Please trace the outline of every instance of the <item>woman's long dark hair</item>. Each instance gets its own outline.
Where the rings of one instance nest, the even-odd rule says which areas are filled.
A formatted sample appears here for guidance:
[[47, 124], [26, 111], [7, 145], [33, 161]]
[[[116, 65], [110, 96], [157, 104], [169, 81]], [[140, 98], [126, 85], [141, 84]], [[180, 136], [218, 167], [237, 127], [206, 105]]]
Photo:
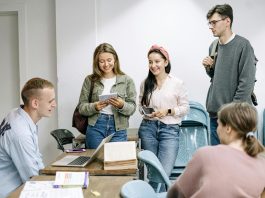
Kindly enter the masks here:
[[[144, 86], [144, 91], [143, 96], [141, 101], [141, 105], [144, 106], [149, 106], [150, 102], [150, 98], [151, 98], [153, 92], [157, 86], [157, 81], [155, 77], [151, 71], [149, 69], [149, 72], [147, 78], [145, 79]], [[151, 50], [148, 52], [148, 56], [152, 53], [156, 53], [160, 54], [163, 59], [166, 60], [167, 60], [165, 56], [161, 53], [159, 49], [153, 49], [155, 50]], [[168, 60], [168, 64], [165, 68], [165, 71], [167, 74], [170, 73], [171, 67], [171, 65], [169, 61]]]

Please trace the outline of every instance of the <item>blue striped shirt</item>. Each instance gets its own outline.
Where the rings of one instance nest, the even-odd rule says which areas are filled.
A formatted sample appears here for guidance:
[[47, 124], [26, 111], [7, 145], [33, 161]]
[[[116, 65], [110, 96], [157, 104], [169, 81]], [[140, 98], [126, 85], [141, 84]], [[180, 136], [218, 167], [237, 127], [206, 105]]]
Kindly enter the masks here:
[[8, 194], [33, 176], [39, 174], [39, 170], [44, 167], [38, 145], [38, 137], [37, 126], [32, 120], [30, 116], [20, 107], [10, 112], [7, 116], [2, 122], [0, 126], [0, 192], [0, 198], [5, 198]]

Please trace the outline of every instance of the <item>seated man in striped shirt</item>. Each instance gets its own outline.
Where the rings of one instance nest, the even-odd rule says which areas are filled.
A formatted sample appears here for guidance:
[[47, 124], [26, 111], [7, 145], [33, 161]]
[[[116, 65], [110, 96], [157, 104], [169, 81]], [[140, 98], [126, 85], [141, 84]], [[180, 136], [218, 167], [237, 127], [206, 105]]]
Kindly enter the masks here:
[[38, 129], [36, 123], [43, 117], [50, 117], [56, 105], [54, 87], [52, 83], [44, 79], [38, 78], [33, 78], [25, 84], [22, 90], [21, 95], [24, 105], [22, 105], [18, 108], [11, 111], [0, 124], [0, 194], [0, 198], [8, 197], [8, 194], [33, 176], [39, 174], [39, 170], [43, 168], [42, 156], [39, 150], [38, 141]]

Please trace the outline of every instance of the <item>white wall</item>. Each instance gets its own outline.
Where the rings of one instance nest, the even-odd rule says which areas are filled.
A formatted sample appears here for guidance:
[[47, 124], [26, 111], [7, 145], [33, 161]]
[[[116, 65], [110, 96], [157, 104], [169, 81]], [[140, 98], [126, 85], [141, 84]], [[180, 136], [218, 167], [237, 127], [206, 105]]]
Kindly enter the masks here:
[[[71, 127], [71, 120], [74, 109], [78, 102], [79, 96], [81, 89], [81, 85], [86, 75], [92, 71], [90, 66], [92, 54], [96, 44], [95, 38], [94, 15], [94, 2], [86, 0], [70, 1], [56, 1], [56, 33], [57, 55], [58, 92], [58, 122], [60, 128], [66, 128], [76, 132], [76, 130]], [[77, 131], [76, 135], [78, 135]]]
[[[19, 51], [19, 73], [20, 79], [16, 81], [20, 81], [19, 87], [21, 88], [25, 83], [29, 79], [36, 76], [48, 79], [57, 86], [56, 61], [56, 52], [55, 29], [55, 4], [54, 0], [0, 0], [0, 11], [14, 11], [18, 12], [18, 19]], [[54, 114], [50, 119], [45, 118], [38, 122], [39, 130], [39, 140], [40, 150], [43, 155], [45, 164], [49, 163], [49, 162], [59, 155], [55, 145], [55, 141], [49, 133], [52, 130], [58, 128], [57, 110]], [[0, 65], [1, 69], [4, 67], [4, 63]], [[5, 83], [1, 77], [0, 82]], [[5, 89], [0, 91], [4, 93]], [[9, 112], [3, 112], [6, 114]]]
[[0, 113], [0, 122], [5, 117], [7, 112], [19, 105], [20, 98], [19, 91], [20, 90], [19, 83], [19, 66], [18, 61], [19, 63], [18, 52], [19, 52], [18, 47], [18, 16], [17, 12], [8, 12], [4, 13], [0, 11], [0, 44], [1, 42], [0, 49], [0, 78], [2, 83], [0, 83], [0, 90], [5, 90], [5, 94], [1, 94]]
[[[55, 17], [55, 4], [54, 0], [27, 0], [26, 5], [27, 43], [27, 79], [37, 76], [47, 79], [54, 83], [57, 93], [57, 84], [56, 61], [56, 56]], [[50, 134], [50, 130], [51, 131], [58, 128], [58, 120], [57, 109], [51, 118], [44, 118], [38, 122], [39, 128], [39, 140], [40, 150], [43, 155], [45, 164], [49, 163], [57, 157], [59, 152], [56, 148], [56, 143], [54, 139]]]
[[[113, 1], [105, 0], [56, 0], [56, 6], [57, 40], [57, 54], [58, 62], [57, 67], [58, 75], [59, 127], [71, 128], [71, 115], [78, 100], [82, 83], [86, 75], [92, 72], [92, 58], [95, 47], [102, 42], [110, 42], [118, 52], [121, 63], [122, 70], [124, 71], [134, 79], [138, 93], [141, 81], [146, 77], [148, 70], [146, 54], [151, 45], [155, 43], [162, 45], [168, 50], [171, 58], [172, 66], [172, 73], [185, 81], [189, 92], [189, 98], [204, 104], [209, 84], [209, 79], [206, 74], [201, 63], [203, 58], [207, 55], [209, 44], [214, 39], [207, 25], [206, 14], [209, 9], [216, 4], [225, 2], [215, 0], [210, 2], [206, 0], [197, 1], [193, 0], [179, 1], [181, 0], [133, 0], [117, 0]], [[263, 54], [265, 41], [260, 35], [264, 35], [265, 26], [262, 20], [265, 16], [264, 10], [265, 6], [265, 1], [259, 0], [252, 3], [247, 0], [230, 1], [225, 1], [231, 4], [234, 9], [234, 21], [233, 28], [234, 32], [248, 38], [254, 47], [256, 55], [260, 60], [258, 64], [256, 91], [259, 104], [258, 109], [261, 115], [265, 103], [264, 99], [265, 94], [262, 90], [262, 85], [265, 86], [264, 69], [265, 55]], [[132, 117], [130, 121], [130, 127], [138, 127], [142, 118], [137, 111]]]

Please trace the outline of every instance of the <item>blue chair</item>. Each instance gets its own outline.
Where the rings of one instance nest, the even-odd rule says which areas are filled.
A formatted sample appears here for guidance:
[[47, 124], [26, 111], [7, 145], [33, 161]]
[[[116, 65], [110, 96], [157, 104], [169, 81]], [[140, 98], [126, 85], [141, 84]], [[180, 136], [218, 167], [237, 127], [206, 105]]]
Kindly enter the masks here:
[[161, 187], [161, 184], [165, 184], [168, 190], [171, 185], [172, 185], [170, 180], [165, 171], [162, 165], [155, 154], [152, 152], [148, 150], [143, 150], [138, 153], [138, 159], [141, 161], [146, 165], [147, 169], [147, 178], [151, 181], [159, 184], [156, 190], [156, 192], [159, 192]]
[[209, 145], [209, 131], [208, 133], [209, 125], [209, 119], [208, 115], [203, 106], [199, 103], [194, 101], [189, 102], [190, 106], [190, 110], [188, 114], [183, 118], [181, 128], [180, 126], [179, 148], [176, 161], [172, 172], [170, 176], [170, 180], [175, 180], [184, 170], [187, 164], [192, 157], [193, 153], [199, 148], [203, 146]]
[[134, 180], [128, 182], [122, 186], [120, 194], [122, 198], [165, 198], [167, 193], [155, 193], [154, 189], [146, 182], [141, 180]]
[[203, 106], [199, 103], [194, 101], [190, 101], [189, 103], [190, 107], [190, 110], [188, 114], [183, 118], [182, 122], [182, 126], [201, 126], [201, 125], [206, 127], [208, 130], [209, 126], [209, 118], [208, 114]]

